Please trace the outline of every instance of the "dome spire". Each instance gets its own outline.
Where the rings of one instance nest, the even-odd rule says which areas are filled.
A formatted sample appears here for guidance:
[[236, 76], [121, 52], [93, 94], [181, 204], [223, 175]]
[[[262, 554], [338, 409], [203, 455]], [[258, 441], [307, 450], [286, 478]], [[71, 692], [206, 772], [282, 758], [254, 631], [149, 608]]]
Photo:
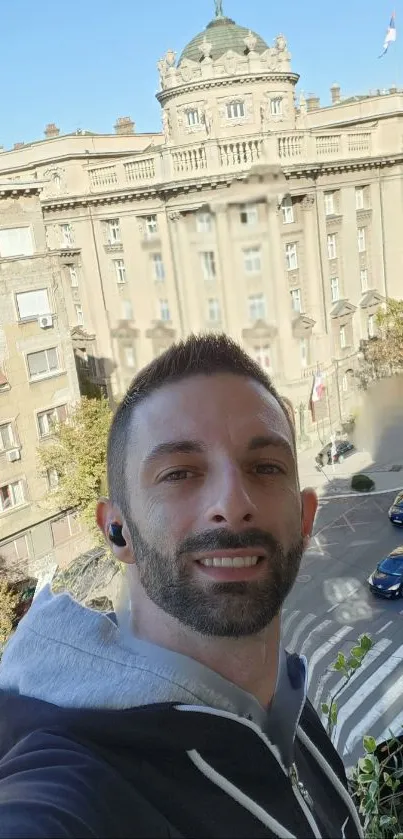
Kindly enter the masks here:
[[220, 18], [224, 17], [223, 6], [223, 0], [215, 0], [215, 16], [216, 18]]

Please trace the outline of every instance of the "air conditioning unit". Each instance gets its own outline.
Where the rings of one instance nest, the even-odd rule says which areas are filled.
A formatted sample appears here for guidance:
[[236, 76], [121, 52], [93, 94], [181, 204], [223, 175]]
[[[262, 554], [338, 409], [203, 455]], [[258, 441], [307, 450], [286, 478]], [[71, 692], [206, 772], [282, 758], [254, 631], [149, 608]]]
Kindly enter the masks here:
[[13, 462], [17, 461], [21, 459], [21, 454], [20, 449], [16, 448], [12, 449], [7, 452], [7, 459], [9, 462]]
[[53, 316], [50, 314], [46, 315], [41, 315], [38, 319], [39, 326], [43, 329], [49, 328], [53, 326]]

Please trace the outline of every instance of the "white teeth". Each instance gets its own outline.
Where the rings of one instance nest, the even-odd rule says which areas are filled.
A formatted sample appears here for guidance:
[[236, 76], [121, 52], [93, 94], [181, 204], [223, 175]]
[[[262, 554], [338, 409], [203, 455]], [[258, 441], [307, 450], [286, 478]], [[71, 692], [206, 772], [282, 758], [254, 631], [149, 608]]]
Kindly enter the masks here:
[[250, 556], [246, 557], [223, 557], [205, 558], [200, 560], [200, 564], [207, 567], [231, 567], [235, 568], [250, 567], [257, 564], [259, 557], [257, 556]]

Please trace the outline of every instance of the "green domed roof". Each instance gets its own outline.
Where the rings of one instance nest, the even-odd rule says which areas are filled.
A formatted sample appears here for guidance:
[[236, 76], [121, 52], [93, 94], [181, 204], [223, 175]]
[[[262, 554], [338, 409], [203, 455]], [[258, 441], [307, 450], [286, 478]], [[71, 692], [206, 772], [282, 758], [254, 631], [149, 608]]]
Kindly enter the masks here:
[[[199, 48], [205, 38], [212, 46], [211, 57], [214, 61], [221, 56], [228, 50], [232, 50], [237, 53], [243, 55], [248, 52], [244, 40], [249, 34], [250, 30], [238, 25], [232, 20], [226, 17], [217, 17], [209, 23], [205, 30], [194, 37], [184, 49], [179, 59], [178, 65], [185, 59], [189, 59], [198, 62], [203, 58]], [[257, 39], [255, 50], [260, 54], [269, 48], [266, 42], [256, 33], [252, 33]]]

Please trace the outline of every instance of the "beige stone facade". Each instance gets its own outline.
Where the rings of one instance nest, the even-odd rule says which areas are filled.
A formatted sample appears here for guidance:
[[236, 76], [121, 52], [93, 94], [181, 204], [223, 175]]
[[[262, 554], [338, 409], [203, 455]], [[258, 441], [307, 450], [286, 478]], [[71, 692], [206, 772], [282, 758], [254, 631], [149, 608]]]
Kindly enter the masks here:
[[[130, 118], [118, 119], [114, 135], [78, 134], [61, 136], [54, 124], [47, 127], [44, 140], [0, 154], [0, 181], [37, 183], [47, 246], [45, 259], [49, 267], [55, 259], [62, 277], [66, 316], [79, 366], [115, 400], [124, 392], [135, 372], [177, 338], [203, 330], [225, 330], [242, 344], [272, 374], [277, 386], [295, 405], [297, 436], [327, 434], [352, 412], [357, 398], [355, 372], [360, 341], [375, 331], [375, 313], [387, 296], [402, 298], [403, 224], [403, 95], [396, 90], [344, 100], [337, 85], [331, 89], [332, 105], [323, 108], [315, 97], [297, 99], [295, 92], [298, 76], [293, 70], [286, 40], [279, 35], [271, 48], [261, 38], [224, 17], [218, 17], [186, 47], [179, 60], [171, 50], [158, 63], [163, 133], [138, 135]], [[309, 408], [314, 376], [319, 372], [327, 389], [318, 413], [320, 424], [313, 424]], [[10, 343], [22, 340], [20, 329], [36, 329], [10, 323]], [[52, 404], [56, 391], [38, 397], [37, 409]], [[1, 395], [0, 411], [12, 395]], [[64, 387], [74, 393], [73, 379]], [[5, 407], [11, 416], [17, 408]]]
[[37, 450], [51, 438], [53, 423], [65, 421], [71, 407], [80, 396], [62, 280], [62, 253], [48, 251], [40, 198], [41, 184], [8, 181], [0, 185], [0, 506], [0, 573], [4, 566], [18, 578], [37, 576], [42, 569], [61, 564], [69, 557], [89, 545], [76, 516], [70, 511], [58, 512], [50, 500], [58, 478], [55, 473], [43, 474], [38, 468]]

